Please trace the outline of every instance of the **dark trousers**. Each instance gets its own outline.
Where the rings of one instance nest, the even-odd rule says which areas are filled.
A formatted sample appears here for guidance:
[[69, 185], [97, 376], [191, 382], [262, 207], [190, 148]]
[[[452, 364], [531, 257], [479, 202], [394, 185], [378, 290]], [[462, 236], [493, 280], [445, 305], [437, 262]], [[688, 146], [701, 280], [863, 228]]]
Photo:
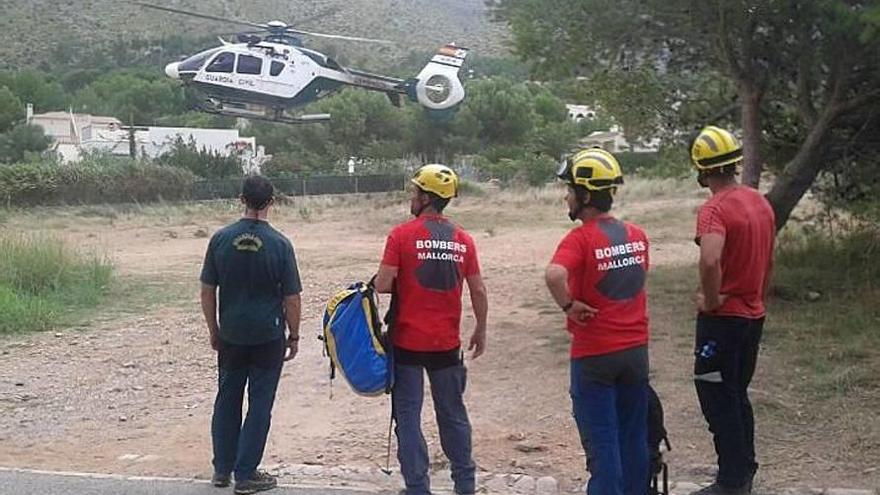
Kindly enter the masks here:
[[[216, 473], [228, 474], [234, 472], [236, 480], [246, 480], [251, 478], [262, 459], [271, 421], [271, 413], [282, 369], [285, 348], [283, 339], [253, 346], [240, 346], [221, 342], [221, 347], [218, 353], [218, 388], [212, 420], [213, 464]], [[247, 415], [242, 425], [242, 403], [246, 386], [248, 393], [248, 406]]]
[[755, 456], [754, 433], [754, 416], [747, 390], [755, 370], [764, 319], [701, 315], [697, 317], [694, 376], [695, 385], [702, 411], [713, 437], [719, 467], [716, 482], [721, 485], [733, 488], [741, 487], [751, 482], [758, 467]]
[[[466, 369], [463, 364], [427, 370], [443, 452], [449, 460], [456, 494], [472, 494], [475, 490], [475, 464], [472, 458], [471, 427], [463, 399], [466, 382]], [[424, 394], [424, 376], [426, 369], [422, 366], [395, 364], [395, 383], [392, 393], [393, 412], [396, 424], [395, 431], [398, 442], [397, 456], [405, 483], [407, 495], [430, 495], [429, 462], [427, 446], [421, 430], [421, 412]]]
[[[642, 377], [641, 370], [632, 374], [632, 379], [608, 381], [596, 379], [587, 368], [595, 365], [590, 358], [571, 359], [571, 394], [574, 415], [582, 444], [586, 453], [591, 476], [587, 488], [587, 495], [644, 495], [648, 486], [648, 463], [647, 424], [648, 380]], [[646, 373], [648, 363], [645, 359], [644, 368]]]

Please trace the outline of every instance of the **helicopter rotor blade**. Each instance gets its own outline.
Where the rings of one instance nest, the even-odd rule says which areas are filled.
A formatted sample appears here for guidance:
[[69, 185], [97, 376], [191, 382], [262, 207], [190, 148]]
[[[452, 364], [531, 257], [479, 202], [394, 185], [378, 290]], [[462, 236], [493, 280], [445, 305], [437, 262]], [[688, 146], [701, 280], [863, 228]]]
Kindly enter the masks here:
[[263, 30], [267, 29], [266, 25], [241, 20], [231, 19], [194, 12], [168, 7], [148, 3], [139, 1], [134, 1], [131, 3], [147, 8], [199, 18], [232, 24], [234, 24], [256, 28]]
[[376, 39], [368, 38], [329, 34], [305, 31], [294, 29], [287, 29], [286, 32], [293, 34], [303, 35], [319, 37], [331, 39], [337, 39], [341, 40], [362, 42], [382, 44], [394, 44], [394, 42], [387, 40]]

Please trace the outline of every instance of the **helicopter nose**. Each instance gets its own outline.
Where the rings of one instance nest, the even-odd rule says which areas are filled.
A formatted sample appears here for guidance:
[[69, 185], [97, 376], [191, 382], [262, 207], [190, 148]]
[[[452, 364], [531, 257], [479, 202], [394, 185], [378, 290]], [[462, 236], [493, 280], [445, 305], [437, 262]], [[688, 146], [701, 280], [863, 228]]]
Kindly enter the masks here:
[[165, 68], [165, 72], [168, 77], [174, 79], [179, 79], [179, 62], [169, 63]]

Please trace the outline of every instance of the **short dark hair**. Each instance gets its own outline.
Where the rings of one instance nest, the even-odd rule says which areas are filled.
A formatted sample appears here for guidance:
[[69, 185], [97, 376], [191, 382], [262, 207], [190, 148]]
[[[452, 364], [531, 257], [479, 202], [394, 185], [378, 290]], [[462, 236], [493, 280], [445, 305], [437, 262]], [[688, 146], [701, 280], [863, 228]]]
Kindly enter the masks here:
[[429, 198], [430, 204], [434, 210], [438, 213], [442, 213], [443, 211], [449, 203], [451, 198], [443, 198], [436, 194], [423, 189], [419, 188], [420, 193], [424, 194]]
[[245, 177], [242, 183], [241, 194], [248, 208], [254, 210], [262, 210], [266, 208], [274, 197], [274, 188], [271, 182], [264, 176], [257, 174], [252, 174]]
[[698, 173], [703, 177], [717, 177], [730, 180], [734, 179], [737, 174], [737, 165], [741, 162], [737, 162], [727, 165], [702, 170]]
[[[607, 213], [611, 209], [613, 202], [613, 196], [610, 189], [588, 191], [584, 186], [574, 186], [574, 188], [577, 200], [586, 206], [595, 208], [603, 213]], [[585, 202], [587, 195], [589, 195], [588, 201]]]

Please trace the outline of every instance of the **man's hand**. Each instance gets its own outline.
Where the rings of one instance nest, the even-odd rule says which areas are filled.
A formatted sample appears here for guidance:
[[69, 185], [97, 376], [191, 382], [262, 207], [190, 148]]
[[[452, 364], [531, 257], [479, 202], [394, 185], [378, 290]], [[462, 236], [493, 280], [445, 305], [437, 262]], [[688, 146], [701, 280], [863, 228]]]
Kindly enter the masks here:
[[468, 348], [469, 351], [473, 351], [472, 355], [472, 359], [475, 359], [479, 357], [485, 352], [486, 344], [486, 329], [477, 327], [472, 334]]
[[289, 361], [294, 359], [298, 352], [299, 336], [289, 336], [286, 342], [286, 354], [283, 361]]
[[716, 294], [713, 296], [707, 298], [702, 292], [698, 292], [695, 298], [695, 302], [699, 311], [706, 313], [713, 311], [723, 305], [728, 298], [728, 296], [724, 294]]
[[588, 305], [586, 303], [576, 300], [572, 300], [572, 305], [566, 312], [567, 317], [581, 324], [585, 323], [588, 319], [593, 317], [598, 313], [598, 309]]

